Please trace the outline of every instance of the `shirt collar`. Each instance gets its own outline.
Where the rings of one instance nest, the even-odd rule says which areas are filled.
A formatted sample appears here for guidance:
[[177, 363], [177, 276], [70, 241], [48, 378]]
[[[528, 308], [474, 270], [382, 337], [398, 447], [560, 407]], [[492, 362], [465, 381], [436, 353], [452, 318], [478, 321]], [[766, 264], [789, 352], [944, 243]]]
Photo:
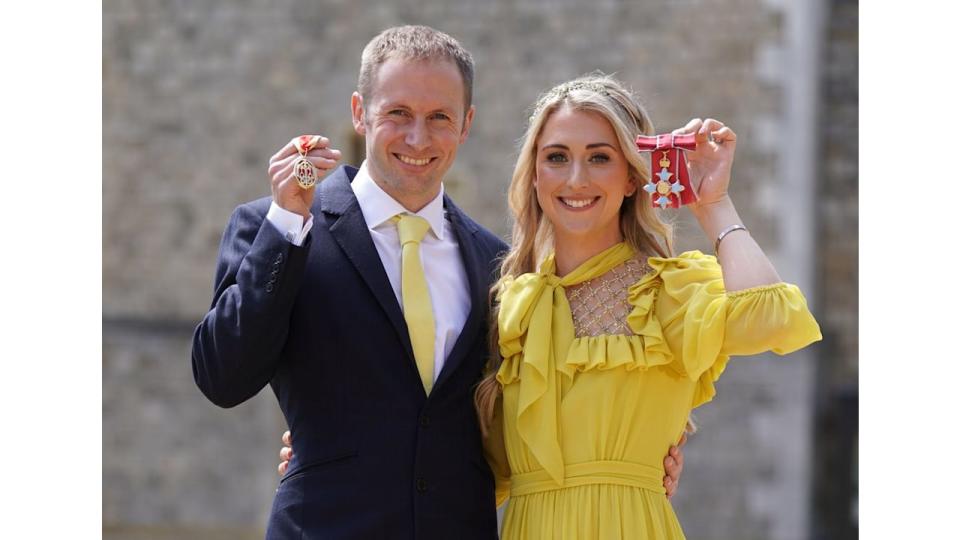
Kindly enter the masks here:
[[365, 160], [361, 165], [351, 184], [367, 226], [371, 230], [378, 227], [398, 214], [406, 213], [416, 215], [427, 220], [433, 233], [438, 239], [443, 240], [444, 232], [443, 185], [441, 184], [439, 194], [418, 212], [414, 213], [407, 210], [397, 201], [384, 191], [371, 177]]

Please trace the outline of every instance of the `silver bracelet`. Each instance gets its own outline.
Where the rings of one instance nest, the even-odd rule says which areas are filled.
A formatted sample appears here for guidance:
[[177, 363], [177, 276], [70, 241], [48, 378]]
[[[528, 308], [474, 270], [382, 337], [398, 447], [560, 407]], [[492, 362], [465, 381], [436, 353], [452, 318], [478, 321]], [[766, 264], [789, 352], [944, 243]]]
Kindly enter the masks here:
[[726, 228], [718, 234], [717, 238], [714, 245], [714, 252], [717, 256], [719, 253], [719, 246], [722, 240], [730, 233], [737, 230], [741, 230], [749, 232], [747, 228], [740, 224], [736, 224], [730, 226]]

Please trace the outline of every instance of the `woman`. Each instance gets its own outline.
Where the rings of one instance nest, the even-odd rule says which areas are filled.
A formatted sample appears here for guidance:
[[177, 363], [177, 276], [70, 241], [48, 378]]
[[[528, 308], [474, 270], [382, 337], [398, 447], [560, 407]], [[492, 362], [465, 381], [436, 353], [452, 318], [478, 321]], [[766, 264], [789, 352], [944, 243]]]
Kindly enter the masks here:
[[714, 397], [714, 385], [731, 355], [749, 355], [769, 350], [785, 355], [822, 337], [798, 287], [782, 282], [768, 259], [744, 227], [727, 193], [737, 136], [718, 120], [693, 120], [675, 133], [695, 133], [698, 147], [686, 154], [697, 201], [688, 206], [718, 250], [716, 258], [694, 251], [672, 256], [671, 228], [659, 220], [643, 187], [650, 182], [652, 172], [633, 144], [636, 135], [654, 133], [646, 112], [620, 83], [607, 76], [588, 76], [557, 86], [539, 99], [525, 135], [509, 191], [509, 204], [515, 220], [511, 249], [503, 261], [501, 278], [491, 293], [499, 300], [492, 334], [499, 354], [477, 392], [477, 405], [485, 432], [489, 458], [498, 477], [498, 500], [509, 494], [502, 538], [684, 538], [683, 533], [663, 490], [661, 457], [682, 437], [691, 411]]

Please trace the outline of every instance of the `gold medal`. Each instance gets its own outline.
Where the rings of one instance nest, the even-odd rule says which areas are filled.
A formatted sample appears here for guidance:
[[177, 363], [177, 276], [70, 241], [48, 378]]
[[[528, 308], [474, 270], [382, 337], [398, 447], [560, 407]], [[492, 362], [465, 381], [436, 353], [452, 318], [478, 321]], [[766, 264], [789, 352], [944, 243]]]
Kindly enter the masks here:
[[319, 179], [319, 173], [317, 169], [306, 157], [307, 153], [316, 147], [321, 137], [314, 135], [304, 135], [299, 137], [295, 141], [295, 146], [300, 156], [295, 162], [293, 173], [300, 187], [304, 189], [309, 189], [315, 186]]
[[299, 186], [304, 189], [309, 189], [316, 185], [318, 178], [318, 174], [315, 166], [308, 160], [304, 157], [299, 157], [295, 163], [293, 172], [294, 176], [297, 180]]

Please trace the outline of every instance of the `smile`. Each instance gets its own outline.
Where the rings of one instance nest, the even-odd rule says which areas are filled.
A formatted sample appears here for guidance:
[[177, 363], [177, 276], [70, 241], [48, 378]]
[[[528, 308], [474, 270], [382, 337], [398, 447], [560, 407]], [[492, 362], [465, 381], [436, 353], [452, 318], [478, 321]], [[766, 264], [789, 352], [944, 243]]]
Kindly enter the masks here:
[[586, 198], [566, 198], [560, 197], [559, 199], [562, 203], [565, 206], [572, 209], [584, 209], [592, 206], [600, 199], [599, 195], [598, 197]]
[[396, 157], [402, 162], [409, 165], [420, 166], [426, 165], [431, 162], [434, 158], [415, 159], [401, 154], [394, 154], [395, 158]]

